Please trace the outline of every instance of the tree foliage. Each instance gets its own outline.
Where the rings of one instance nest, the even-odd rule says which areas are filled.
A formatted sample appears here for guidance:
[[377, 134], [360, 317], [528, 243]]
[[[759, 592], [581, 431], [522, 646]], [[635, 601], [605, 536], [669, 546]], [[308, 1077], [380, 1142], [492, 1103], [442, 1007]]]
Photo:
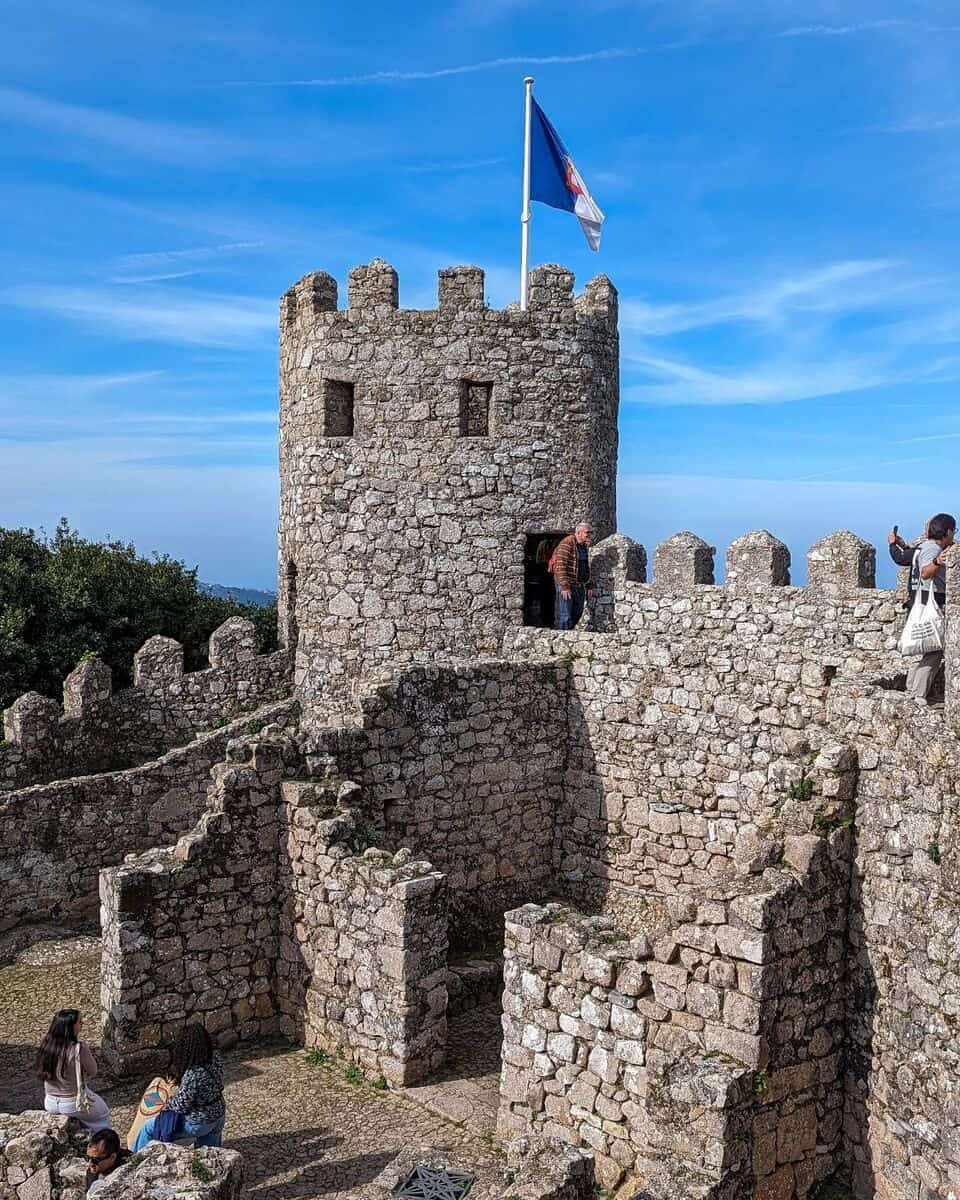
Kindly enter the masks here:
[[87, 541], [62, 518], [51, 538], [28, 529], [0, 529], [0, 707], [5, 707], [29, 689], [59, 699], [63, 680], [85, 653], [97, 653], [112, 669], [115, 689], [132, 683], [133, 654], [151, 635], [164, 634], [184, 644], [186, 670], [201, 668], [206, 662], [206, 643], [212, 631], [230, 616], [242, 616], [255, 621], [262, 651], [276, 647], [276, 609], [248, 605], [198, 592], [196, 570], [166, 555], [139, 556], [131, 543]]

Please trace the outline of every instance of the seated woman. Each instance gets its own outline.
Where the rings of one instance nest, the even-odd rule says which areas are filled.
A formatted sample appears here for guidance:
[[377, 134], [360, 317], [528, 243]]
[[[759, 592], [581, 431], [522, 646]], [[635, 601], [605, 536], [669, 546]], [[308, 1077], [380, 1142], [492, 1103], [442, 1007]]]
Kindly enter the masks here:
[[[184, 1027], [174, 1047], [171, 1066], [166, 1077], [178, 1085], [176, 1093], [167, 1100], [163, 1107], [163, 1112], [178, 1114], [183, 1120], [177, 1136], [194, 1138], [197, 1146], [221, 1146], [226, 1112], [223, 1090], [223, 1071], [220, 1056], [214, 1049], [209, 1035], [203, 1025], [193, 1024]], [[155, 1135], [160, 1117], [153, 1117], [144, 1124], [131, 1147], [134, 1151], [141, 1150]]]
[[[87, 1081], [97, 1075], [97, 1064], [88, 1046], [80, 1041], [82, 1022], [80, 1011], [74, 1009], [62, 1009], [54, 1014], [50, 1027], [37, 1052], [36, 1067], [44, 1086], [44, 1107], [47, 1112], [71, 1116], [78, 1120], [88, 1131], [95, 1132], [109, 1128], [111, 1124], [110, 1111], [105, 1101], [86, 1086]], [[90, 1105], [83, 1111], [77, 1110], [78, 1074], [84, 1085]]]

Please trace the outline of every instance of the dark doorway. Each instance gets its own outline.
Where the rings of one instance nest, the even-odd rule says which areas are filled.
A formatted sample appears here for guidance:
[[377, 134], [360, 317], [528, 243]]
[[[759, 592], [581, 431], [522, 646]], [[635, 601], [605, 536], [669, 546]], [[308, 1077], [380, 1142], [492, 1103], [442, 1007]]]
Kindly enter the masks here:
[[555, 621], [555, 591], [553, 577], [547, 569], [550, 557], [557, 544], [566, 535], [562, 530], [526, 534], [524, 553], [524, 586], [523, 625], [552, 629]]

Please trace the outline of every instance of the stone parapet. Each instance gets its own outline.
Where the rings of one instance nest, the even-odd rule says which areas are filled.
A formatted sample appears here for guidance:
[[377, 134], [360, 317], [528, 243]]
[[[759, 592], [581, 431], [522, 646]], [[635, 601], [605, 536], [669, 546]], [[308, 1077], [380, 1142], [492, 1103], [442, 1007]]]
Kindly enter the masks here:
[[205, 806], [212, 768], [222, 760], [230, 739], [273, 722], [292, 720], [296, 703], [288, 700], [264, 706], [148, 763], [126, 770], [78, 777], [0, 794], [0, 931], [24, 922], [48, 922], [70, 926], [95, 920], [98, 906], [97, 873], [101, 867], [118, 865], [127, 854], [137, 854], [159, 845], [168, 845], [193, 826]]
[[113, 693], [110, 668], [96, 655], [87, 656], [63, 682], [63, 709], [53, 700], [29, 692], [4, 711], [4, 743], [0, 748], [0, 792], [33, 784], [130, 766], [158, 756], [202, 732], [268, 702], [289, 696], [292, 684], [289, 656], [286, 651], [257, 655], [257, 635], [252, 621], [231, 617], [210, 635], [208, 669], [183, 673], [183, 648], [176, 640], [160, 636], [151, 637], [134, 657], [134, 687]]
[[102, 1048], [113, 1069], [123, 1075], [162, 1067], [185, 1022], [200, 1019], [221, 1049], [279, 1031], [274, 978], [280, 928], [276, 894], [280, 831], [279, 813], [281, 781], [301, 767], [296, 743], [274, 724], [253, 738], [235, 738], [227, 744], [227, 760], [214, 767], [207, 805], [195, 826], [171, 847], [153, 850], [100, 873], [101, 919], [104, 946], [102, 995], [105, 1017]]

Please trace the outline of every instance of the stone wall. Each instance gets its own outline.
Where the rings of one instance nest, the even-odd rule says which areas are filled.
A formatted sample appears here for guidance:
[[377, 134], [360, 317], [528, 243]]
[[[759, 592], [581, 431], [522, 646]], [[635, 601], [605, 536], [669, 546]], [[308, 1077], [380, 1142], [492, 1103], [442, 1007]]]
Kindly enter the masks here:
[[281, 1032], [305, 1045], [344, 1053], [367, 1071], [399, 1086], [420, 1082], [442, 1063], [446, 1041], [446, 1004], [447, 915], [444, 877], [404, 849], [394, 855], [364, 844], [371, 835], [361, 808], [350, 805], [357, 786], [289, 782], [283, 784], [281, 860], [281, 886], [288, 897], [282, 916], [276, 987]]
[[383, 829], [372, 822], [357, 783], [305, 776], [314, 770], [332, 770], [339, 731], [306, 739], [274, 724], [255, 737], [234, 739], [227, 745], [227, 761], [215, 767], [207, 806], [195, 827], [170, 848], [154, 850], [102, 873], [104, 1052], [114, 1071], [134, 1074], [162, 1065], [184, 1022], [199, 1018], [222, 1048], [278, 1032], [310, 1046], [338, 1049], [391, 1083], [408, 1084], [421, 1079], [441, 1063], [446, 1039], [446, 896], [443, 876], [405, 850], [392, 853], [375, 848]]
[[0, 931], [29, 920], [71, 924], [95, 921], [98, 907], [98, 873], [101, 868], [119, 863], [125, 856], [170, 843], [195, 824], [204, 806], [212, 768], [222, 760], [229, 739], [274, 720], [289, 718], [296, 709], [293, 700], [265, 706], [147, 764], [127, 770], [42, 784], [0, 796]]
[[[613, 629], [606, 633], [521, 630], [507, 638], [506, 651], [531, 659], [570, 659], [569, 749], [557, 828], [556, 866], [571, 886], [593, 905], [627, 904], [636, 886], [666, 894], [730, 876], [745, 842], [781, 828], [793, 794], [803, 792], [817, 751], [831, 738], [828, 704], [832, 689], [845, 680], [893, 680], [906, 669], [894, 646], [904, 617], [897, 594], [861, 587], [873, 550], [849, 535], [837, 534], [811, 550], [811, 584], [802, 589], [784, 586], [783, 554], [770, 536], [751, 535], [730, 547], [726, 587], [697, 581], [713, 577], [713, 551], [691, 535], [679, 535], [657, 548], [653, 584], [626, 579], [620, 566], [606, 572], [597, 621]], [[841, 563], [848, 575], [833, 571], [826, 582], [815, 574], [824, 561]], [[763, 584], [758, 563], [758, 543], [769, 561], [768, 580]]]
[[854, 832], [856, 851], [850, 919], [850, 965], [846, 995], [847, 1022], [845, 1135], [855, 1196], [860, 1200], [957, 1200], [960, 1195], [960, 1088], [960, 822], [960, 739], [944, 726], [943, 711], [925, 709], [901, 694], [852, 687], [840, 691], [831, 699], [831, 724], [856, 740], [860, 755]]
[[[86, 1167], [84, 1159], [87, 1136], [76, 1121], [36, 1110], [14, 1115], [0, 1113], [0, 1200], [84, 1200]], [[175, 1196], [188, 1200], [238, 1200], [243, 1186], [243, 1163], [238, 1152], [214, 1148], [188, 1149], [154, 1142], [112, 1173], [97, 1191], [108, 1200], [140, 1200], [145, 1196]]]
[[269, 726], [260, 736], [232, 740], [227, 747], [228, 760], [215, 766], [207, 806], [196, 825], [171, 848], [153, 850], [101, 873], [101, 906], [104, 953], [102, 966], [103, 1050], [113, 1070], [123, 1073], [142, 1073], [163, 1065], [184, 1023], [199, 1018], [221, 1048], [279, 1031], [274, 985], [279, 933], [277, 894], [280, 783], [301, 766], [295, 744], [276, 726]]
[[[812, 834], [787, 837], [783, 866], [741, 876], [722, 887], [670, 898], [647, 897], [647, 931], [628, 939], [607, 917], [583, 917], [558, 905], [526, 907], [507, 915], [504, 984], [504, 1069], [501, 1087], [500, 1133], [511, 1134], [528, 1129], [587, 1143], [596, 1153], [601, 1181], [615, 1186], [624, 1171], [637, 1170], [641, 1178], [695, 1189], [668, 1193], [691, 1198], [705, 1187], [711, 1195], [805, 1197], [839, 1166], [843, 1101], [840, 1061], [845, 1016], [843, 998], [850, 834], [845, 826], [824, 839]], [[739, 1064], [720, 1093], [724, 1116], [705, 1144], [710, 1121], [693, 1128], [695, 1152], [684, 1153], [676, 1137], [677, 1109], [664, 1097], [688, 1095], [691, 1081], [711, 1072], [715, 1055]]]
[[440, 272], [438, 310], [399, 310], [396, 272], [379, 259], [350, 273], [348, 310], [337, 312], [337, 283], [322, 271], [306, 276], [283, 296], [281, 310], [281, 519], [281, 625], [297, 644], [296, 685], [308, 721], [322, 721], [330, 705], [347, 703], [367, 670], [392, 661], [432, 659], [440, 650], [455, 654], [495, 653], [503, 630], [522, 621], [528, 535], [569, 530], [586, 515], [604, 537], [615, 528], [615, 488], [619, 381], [616, 290], [600, 275], [575, 299], [571, 272], [552, 265], [532, 271], [529, 310], [490, 311], [483, 303], [483, 271], [467, 266]]
[[492, 661], [402, 669], [361, 696], [363, 735], [360, 750], [348, 755], [343, 769], [357, 779], [383, 820], [385, 849], [405, 847], [425, 857], [447, 876], [452, 936], [457, 948], [468, 948], [500, 935], [503, 912], [516, 904], [543, 897], [551, 888], [553, 838], [560, 782], [566, 751], [566, 663], [536, 665]]
[[254, 624], [242, 618], [230, 618], [210, 635], [208, 650], [210, 668], [183, 674], [183, 647], [173, 639], [157, 636], [149, 639], [134, 657], [134, 686], [113, 694], [110, 669], [96, 656], [84, 661], [64, 680], [62, 709], [55, 701], [32, 692], [21, 697], [3, 713], [3, 742], [0, 746], [0, 792], [42, 782], [119, 769], [155, 758], [203, 731], [222, 724], [265, 703], [289, 696], [291, 688], [290, 656], [284, 651], [259, 656]]

